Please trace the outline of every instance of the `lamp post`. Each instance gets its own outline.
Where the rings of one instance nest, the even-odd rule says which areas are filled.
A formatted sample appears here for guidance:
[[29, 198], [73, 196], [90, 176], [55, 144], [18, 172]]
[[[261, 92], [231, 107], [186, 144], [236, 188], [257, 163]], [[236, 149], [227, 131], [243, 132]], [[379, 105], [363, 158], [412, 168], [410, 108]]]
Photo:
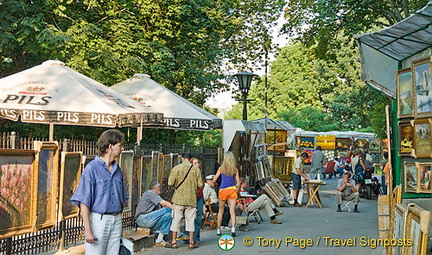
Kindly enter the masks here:
[[248, 93], [250, 89], [252, 80], [254, 76], [258, 76], [258, 75], [248, 72], [242, 72], [234, 75], [238, 80], [240, 90], [243, 98], [241, 99], [237, 99], [237, 101], [243, 101], [243, 120], [247, 120], [247, 101], [253, 101], [247, 98]]

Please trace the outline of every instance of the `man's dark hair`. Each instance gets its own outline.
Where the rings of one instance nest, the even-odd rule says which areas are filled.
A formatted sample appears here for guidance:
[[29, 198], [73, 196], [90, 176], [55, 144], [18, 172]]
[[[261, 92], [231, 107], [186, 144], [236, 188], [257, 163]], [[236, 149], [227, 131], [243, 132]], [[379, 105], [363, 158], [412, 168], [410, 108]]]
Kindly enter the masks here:
[[301, 154], [301, 158], [302, 157], [308, 158], [309, 156], [310, 155], [306, 152], [302, 152]]
[[182, 153], [181, 157], [183, 158], [190, 159], [192, 157], [190, 153], [186, 152]]
[[322, 150], [322, 147], [321, 146], [317, 146], [316, 150]]
[[105, 155], [110, 144], [111, 145], [115, 145], [124, 141], [124, 135], [123, 133], [119, 131], [114, 129], [110, 129], [103, 132], [100, 136], [97, 142], [98, 150], [99, 155], [101, 156]]
[[387, 151], [383, 153], [384, 159], [388, 159], [388, 152]]
[[348, 178], [351, 178], [351, 173], [348, 171], [343, 174], [348, 176]]

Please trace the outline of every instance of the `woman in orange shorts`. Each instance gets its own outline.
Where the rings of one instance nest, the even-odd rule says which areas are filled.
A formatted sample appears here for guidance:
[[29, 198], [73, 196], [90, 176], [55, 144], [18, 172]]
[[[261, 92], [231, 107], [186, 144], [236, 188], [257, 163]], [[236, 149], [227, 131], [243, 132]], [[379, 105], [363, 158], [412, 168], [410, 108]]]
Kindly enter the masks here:
[[236, 166], [235, 158], [232, 152], [229, 151], [224, 154], [223, 162], [213, 179], [214, 183], [221, 175], [222, 179], [219, 191], [219, 201], [218, 224], [217, 235], [221, 235], [221, 223], [225, 205], [228, 200], [228, 205], [230, 209], [230, 214], [232, 226], [231, 229], [231, 235], [236, 236], [235, 227], [236, 221], [235, 208], [239, 190], [240, 186], [240, 180], [238, 170]]

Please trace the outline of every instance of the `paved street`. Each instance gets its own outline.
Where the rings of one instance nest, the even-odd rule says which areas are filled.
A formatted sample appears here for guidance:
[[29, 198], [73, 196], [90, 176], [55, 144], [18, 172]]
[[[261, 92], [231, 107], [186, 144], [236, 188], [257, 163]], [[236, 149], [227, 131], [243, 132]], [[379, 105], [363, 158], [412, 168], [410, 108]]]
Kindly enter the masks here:
[[[359, 205], [360, 213], [347, 212], [337, 213], [336, 208], [335, 194], [337, 179], [326, 180], [327, 185], [321, 186], [320, 195], [323, 205], [323, 210], [316, 207], [307, 207], [295, 208], [291, 206], [278, 208], [285, 213], [278, 217], [284, 223], [280, 225], [269, 224], [269, 220], [264, 211], [260, 212], [265, 221], [260, 224], [252, 223], [250, 232], [237, 231], [234, 248], [228, 253], [245, 254], [339, 254], [385, 254], [383, 247], [372, 248], [368, 245], [368, 241], [379, 238], [378, 230], [377, 199], [370, 200], [362, 199]], [[163, 247], [155, 247], [143, 250], [137, 254], [219, 254], [223, 252], [218, 246], [218, 238], [215, 230], [204, 229], [201, 233], [201, 246], [191, 251], [182, 241], [178, 241], [179, 249], [170, 249]], [[275, 245], [277, 240], [281, 240], [279, 247], [272, 246], [272, 238]], [[250, 247], [245, 246], [244, 242], [254, 241]], [[286, 243], [287, 239], [292, 242]], [[306, 202], [306, 195], [303, 200]], [[301, 248], [302, 244], [306, 247]]]

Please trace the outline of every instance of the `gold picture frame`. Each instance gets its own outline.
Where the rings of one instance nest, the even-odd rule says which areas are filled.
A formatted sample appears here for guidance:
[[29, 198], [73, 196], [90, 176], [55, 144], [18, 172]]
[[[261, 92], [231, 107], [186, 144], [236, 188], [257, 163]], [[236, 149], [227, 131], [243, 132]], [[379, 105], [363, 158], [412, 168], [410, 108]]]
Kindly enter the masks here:
[[36, 158], [36, 152], [32, 150], [0, 149], [0, 190], [7, 190], [0, 194], [0, 238], [5, 238], [17, 235], [29, 233], [35, 230], [36, 213], [38, 186], [38, 170]]
[[71, 218], [78, 216], [79, 212], [79, 208], [74, 204], [70, 200], [78, 186], [82, 172], [83, 166], [83, 162], [85, 159], [82, 152], [62, 152], [61, 155], [60, 187], [59, 198], [59, 214], [58, 221]]
[[431, 156], [432, 151], [431, 134], [431, 119], [417, 119], [413, 121], [414, 131], [414, 153], [416, 158], [430, 158]]
[[58, 177], [59, 173], [59, 149], [58, 142], [54, 141], [35, 141], [34, 146], [36, 153], [36, 159], [38, 167], [38, 184], [37, 207], [37, 218], [36, 223], [37, 229], [42, 229], [54, 226], [57, 221], [57, 206], [59, 179]]
[[416, 163], [418, 170], [418, 184], [419, 182], [418, 188], [418, 192], [423, 193], [432, 193], [432, 185], [431, 181], [432, 175], [432, 164], [431, 162], [427, 163], [422, 163], [416, 162]]
[[414, 127], [410, 121], [400, 121], [398, 124], [399, 143], [398, 150], [400, 156], [410, 156], [413, 154], [414, 146]]
[[431, 69], [430, 58], [426, 58], [415, 62], [413, 62], [413, 81], [414, 87], [413, 91], [415, 96], [415, 115], [417, 118], [420, 117], [430, 116], [432, 109], [432, 92], [431, 73]]

